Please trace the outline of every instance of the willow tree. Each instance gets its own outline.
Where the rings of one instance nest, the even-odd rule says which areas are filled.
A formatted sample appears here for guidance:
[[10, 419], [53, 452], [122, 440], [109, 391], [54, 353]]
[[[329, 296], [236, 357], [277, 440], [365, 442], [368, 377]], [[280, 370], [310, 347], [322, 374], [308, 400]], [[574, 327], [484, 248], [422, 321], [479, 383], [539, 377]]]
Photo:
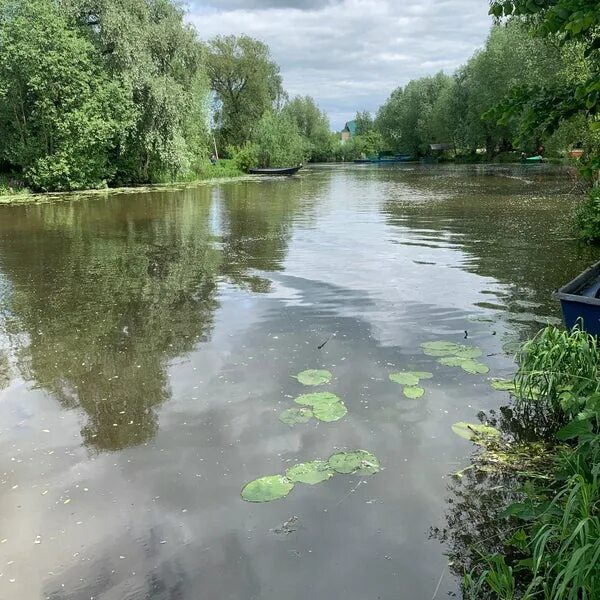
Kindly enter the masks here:
[[283, 103], [284, 95], [279, 67], [271, 58], [268, 46], [261, 42], [246, 36], [218, 36], [207, 43], [206, 64], [211, 87], [216, 99], [215, 122], [222, 146], [240, 146], [250, 139], [255, 128], [265, 112], [277, 108]]

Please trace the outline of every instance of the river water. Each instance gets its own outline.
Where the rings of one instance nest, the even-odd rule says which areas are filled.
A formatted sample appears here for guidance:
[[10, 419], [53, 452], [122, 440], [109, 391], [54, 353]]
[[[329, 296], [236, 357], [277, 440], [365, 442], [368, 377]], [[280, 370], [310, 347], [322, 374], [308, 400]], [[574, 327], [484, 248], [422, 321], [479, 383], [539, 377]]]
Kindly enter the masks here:
[[[245, 180], [186, 188], [75, 197], [32, 205], [0, 206], [0, 599], [5, 600], [303, 600], [307, 599], [382, 600], [443, 598], [458, 590], [439, 541], [429, 538], [430, 527], [442, 526], [450, 474], [469, 464], [470, 444], [450, 431], [456, 421], [476, 421], [478, 411], [498, 408], [508, 397], [490, 388], [489, 377], [511, 375], [515, 343], [561, 316], [551, 292], [598, 258], [598, 251], [577, 246], [569, 229], [569, 216], [576, 200], [565, 172], [547, 166], [403, 166], [316, 166], [291, 179]], [[384, 469], [372, 476], [343, 475], [313, 486], [298, 484], [286, 499], [260, 504], [244, 502], [239, 493], [246, 482], [282, 472], [295, 463], [327, 457], [339, 448], [374, 452]], [[334, 378], [323, 388], [342, 397], [349, 412], [341, 421], [285, 425], [277, 417], [308, 389], [291, 376], [306, 369], [328, 369]], [[441, 365], [418, 346], [432, 339], [477, 345], [491, 373], [476, 375]], [[422, 398], [410, 401], [388, 375], [403, 368], [433, 372]]]

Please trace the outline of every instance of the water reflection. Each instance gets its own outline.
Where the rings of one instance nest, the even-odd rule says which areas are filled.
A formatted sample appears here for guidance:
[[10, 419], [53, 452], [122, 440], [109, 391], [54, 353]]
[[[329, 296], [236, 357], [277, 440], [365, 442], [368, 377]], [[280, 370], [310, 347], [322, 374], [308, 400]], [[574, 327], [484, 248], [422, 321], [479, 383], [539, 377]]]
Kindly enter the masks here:
[[[254, 292], [269, 292], [270, 284], [259, 272], [278, 270], [285, 255], [298, 198], [294, 187], [277, 184], [275, 197], [267, 203], [263, 200], [264, 187], [247, 183], [227, 188], [205, 188], [173, 195], [165, 192], [142, 196], [134, 202], [117, 197], [74, 204], [66, 203], [13, 209], [0, 228], [1, 242], [0, 267], [12, 285], [8, 304], [14, 333], [26, 332], [28, 343], [18, 353], [18, 367], [25, 378], [51, 393], [66, 409], [81, 408], [88, 418], [81, 432], [84, 442], [95, 450], [116, 450], [148, 441], [158, 429], [156, 410], [171, 394], [166, 368], [170, 361], [191, 351], [200, 342], [209, 339], [218, 305], [218, 283], [223, 277]], [[7, 368], [0, 354], [0, 385], [7, 385]]]

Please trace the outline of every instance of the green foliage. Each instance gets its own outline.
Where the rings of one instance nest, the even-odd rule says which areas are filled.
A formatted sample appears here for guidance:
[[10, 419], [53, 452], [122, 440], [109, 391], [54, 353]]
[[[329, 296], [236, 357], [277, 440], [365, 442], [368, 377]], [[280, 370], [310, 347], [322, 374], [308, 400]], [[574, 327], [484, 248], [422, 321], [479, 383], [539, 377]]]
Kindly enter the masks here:
[[577, 416], [585, 416], [597, 410], [600, 405], [600, 381], [598, 377], [600, 354], [596, 338], [576, 327], [570, 332], [563, 331], [553, 326], [548, 326], [523, 345], [517, 356], [518, 370], [515, 379], [515, 411], [519, 419], [538, 435], [547, 435], [555, 432], [566, 423]]
[[93, 45], [69, 27], [66, 19], [51, 0], [0, 2], [0, 127], [3, 133], [0, 143], [0, 159], [22, 169], [27, 183], [37, 189], [71, 190], [100, 185], [112, 174], [107, 155], [117, 140], [122, 122], [122, 112], [127, 112], [127, 101], [119, 84], [111, 81], [98, 66], [101, 60]]
[[305, 161], [308, 154], [308, 150], [306, 140], [301, 134], [296, 124], [289, 115], [282, 112], [266, 112], [258, 123], [252, 137], [252, 141], [256, 145], [258, 157], [258, 167], [278, 167], [295, 166]]
[[300, 97], [298, 96], [287, 103], [283, 109], [283, 113], [288, 115], [296, 124], [300, 133], [307, 140], [307, 147], [308, 159], [311, 161], [324, 161], [331, 158], [333, 151], [333, 139], [331, 135], [329, 120], [326, 114], [319, 109], [315, 102], [310, 96]]
[[586, 243], [596, 244], [600, 243], [600, 188], [596, 187], [590, 191], [586, 198], [577, 209], [574, 216], [574, 224], [579, 238]]
[[208, 42], [206, 49], [206, 63], [211, 88], [217, 99], [215, 110], [215, 122], [221, 147], [234, 146], [240, 147], [253, 136], [255, 129], [265, 112], [278, 109], [284, 97], [279, 67], [272, 61], [268, 47], [264, 43], [246, 36], [219, 36]]
[[259, 148], [257, 144], [253, 142], [247, 142], [239, 148], [230, 146], [227, 149], [227, 153], [231, 156], [234, 163], [239, 170], [246, 173], [249, 169], [257, 167], [259, 163]]
[[364, 136], [370, 133], [375, 128], [374, 121], [371, 115], [371, 113], [365, 110], [357, 112], [355, 117], [356, 127], [356, 136]]

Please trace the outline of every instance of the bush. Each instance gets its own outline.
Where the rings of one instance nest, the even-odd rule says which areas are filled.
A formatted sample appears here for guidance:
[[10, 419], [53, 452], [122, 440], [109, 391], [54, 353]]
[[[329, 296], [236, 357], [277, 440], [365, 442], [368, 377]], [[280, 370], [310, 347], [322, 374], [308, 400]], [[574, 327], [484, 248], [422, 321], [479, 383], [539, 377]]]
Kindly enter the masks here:
[[600, 187], [595, 187], [589, 193], [587, 198], [578, 208], [575, 213], [574, 222], [579, 239], [586, 243], [595, 244], [600, 243]]
[[309, 154], [309, 147], [306, 139], [301, 134], [295, 122], [286, 113], [275, 113], [267, 112], [260, 120], [253, 135], [253, 141], [258, 149], [258, 166], [263, 167], [282, 167], [295, 166], [305, 161]]
[[247, 142], [240, 148], [232, 147], [228, 147], [227, 152], [230, 155], [236, 166], [241, 171], [246, 172], [250, 169], [258, 166], [258, 161], [259, 149], [256, 143]]

